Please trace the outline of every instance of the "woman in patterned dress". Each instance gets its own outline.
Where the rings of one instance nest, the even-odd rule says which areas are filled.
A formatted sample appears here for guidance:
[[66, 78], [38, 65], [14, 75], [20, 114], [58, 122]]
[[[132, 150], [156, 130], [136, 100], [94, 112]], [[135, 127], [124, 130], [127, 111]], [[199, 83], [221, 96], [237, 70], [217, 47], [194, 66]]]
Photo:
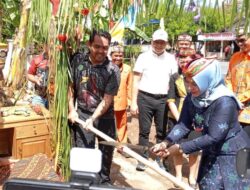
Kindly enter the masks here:
[[[167, 101], [169, 109], [168, 116], [168, 132], [172, 129], [179, 119], [180, 117], [180, 113], [182, 108], [183, 102], [187, 94], [188, 90], [187, 86], [184, 81], [184, 76], [182, 71], [185, 67], [185, 65], [194, 59], [198, 59], [202, 56], [198, 54], [197, 55], [194, 49], [190, 48], [181, 48], [178, 54], [177, 60], [179, 67], [178, 72], [172, 75], [171, 75], [170, 79], [168, 95], [168, 99]], [[188, 181], [190, 186], [194, 188], [197, 186], [196, 180], [200, 157], [200, 153], [199, 151], [188, 155], [189, 172]], [[182, 176], [183, 154], [177, 154], [173, 156], [175, 172], [177, 178], [182, 180]], [[198, 131], [193, 130], [186, 137], [181, 140], [181, 142], [184, 141], [191, 140], [200, 136], [202, 134]]]
[[[241, 127], [238, 121], [238, 113], [241, 108], [240, 104], [233, 94], [224, 84], [224, 82], [219, 64], [216, 60], [209, 60], [201, 58], [187, 64], [185, 72], [185, 80], [190, 92], [186, 97], [184, 101], [180, 117], [177, 123], [164, 142], [155, 145], [151, 151], [158, 156], [165, 157], [182, 152], [188, 154], [202, 150], [202, 158], [198, 176], [198, 180], [200, 190], [245, 190], [250, 188], [250, 179], [241, 178], [237, 173], [236, 168], [236, 154], [238, 150], [246, 147], [250, 147], [250, 140], [245, 132]], [[188, 134], [193, 130], [198, 130], [202, 132], [202, 136], [189, 141], [179, 143], [182, 138]]]

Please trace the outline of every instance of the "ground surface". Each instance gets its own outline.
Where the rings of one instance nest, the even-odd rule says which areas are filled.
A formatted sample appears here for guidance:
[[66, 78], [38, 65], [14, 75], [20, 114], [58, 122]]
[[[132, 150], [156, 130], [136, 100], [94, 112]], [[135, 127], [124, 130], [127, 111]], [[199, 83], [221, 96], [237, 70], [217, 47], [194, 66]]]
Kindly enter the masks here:
[[[176, 190], [179, 188], [175, 188], [172, 182], [167, 179], [167, 178], [160, 175], [150, 168], [147, 168], [144, 172], [140, 172], [135, 169], [137, 164], [137, 160], [133, 158], [126, 158], [120, 154], [115, 151], [112, 168], [111, 175], [112, 180], [115, 185], [125, 187], [129, 187], [144, 190]], [[129, 139], [133, 145], [138, 143], [138, 120], [134, 117], [130, 123], [128, 123]], [[155, 127], [152, 125], [150, 137], [150, 142], [154, 144], [155, 142]], [[185, 163], [183, 170], [184, 170], [184, 181], [187, 181], [186, 174], [187, 176], [187, 168]], [[170, 174], [174, 174], [172, 163], [172, 159], [170, 157]], [[154, 162], [151, 158], [150, 161]]]

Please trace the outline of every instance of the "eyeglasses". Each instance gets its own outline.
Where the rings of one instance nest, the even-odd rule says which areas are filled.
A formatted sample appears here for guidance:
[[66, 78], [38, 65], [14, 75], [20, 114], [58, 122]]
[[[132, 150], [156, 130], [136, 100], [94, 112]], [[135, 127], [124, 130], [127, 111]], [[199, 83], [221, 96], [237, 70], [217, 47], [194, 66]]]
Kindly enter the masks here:
[[236, 39], [236, 43], [243, 43], [247, 40], [244, 38], [239, 38], [241, 39]]

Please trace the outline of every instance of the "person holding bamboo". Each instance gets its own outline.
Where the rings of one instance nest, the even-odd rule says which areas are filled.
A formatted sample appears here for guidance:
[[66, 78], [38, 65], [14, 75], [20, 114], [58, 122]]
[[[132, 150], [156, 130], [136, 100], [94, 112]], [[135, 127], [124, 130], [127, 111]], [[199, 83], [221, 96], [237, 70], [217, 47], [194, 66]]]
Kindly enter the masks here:
[[[70, 84], [68, 96], [69, 96], [69, 111], [68, 118], [71, 123], [70, 127], [72, 132], [72, 142], [74, 147], [91, 148], [95, 148], [95, 139], [96, 135], [92, 132], [88, 130], [88, 127], [93, 127], [93, 126], [113, 139], [116, 137], [116, 131], [113, 106], [113, 97], [117, 94], [120, 82], [120, 72], [118, 66], [112, 63], [107, 57], [108, 51], [111, 41], [111, 36], [108, 32], [101, 30], [99, 31], [93, 30], [90, 35], [89, 41], [87, 43], [89, 51], [88, 53], [84, 52], [76, 53], [72, 60], [72, 83]], [[98, 146], [102, 153], [102, 167], [100, 172], [99, 172], [102, 184], [111, 184], [110, 174], [110, 170], [112, 162], [114, 147], [99, 144]], [[79, 119], [86, 123], [82, 126], [75, 122], [80, 120]], [[98, 141], [102, 140], [99, 136]]]
[[[202, 150], [202, 157], [199, 170], [198, 181], [200, 190], [237, 190], [248, 189], [250, 186], [250, 179], [241, 178], [237, 173], [236, 166], [236, 154], [240, 149], [250, 147], [250, 140], [247, 134], [240, 126], [238, 119], [238, 113], [241, 108], [241, 104], [234, 95], [232, 91], [225, 86], [219, 62], [215, 60], [201, 58], [191, 61], [185, 68], [184, 74], [186, 84], [190, 92], [185, 98], [179, 119], [177, 123], [163, 142], [155, 145], [151, 148], [151, 152], [158, 156], [165, 157], [182, 153], [189, 154], [197, 151]], [[179, 141], [193, 130], [201, 131], [203, 136], [183, 142]]]
[[[186, 64], [190, 61], [202, 57], [198, 54], [196, 54], [195, 50], [190, 48], [181, 48], [178, 53], [177, 61], [179, 66], [178, 72], [174, 74], [170, 77], [169, 89], [168, 94], [168, 100], [167, 100], [169, 108], [168, 119], [168, 127], [170, 132], [173, 127], [178, 121], [180, 117], [180, 112], [182, 108], [183, 102], [188, 92], [187, 85], [185, 85], [184, 78], [182, 70], [184, 69]], [[199, 163], [199, 151], [188, 155], [189, 171], [188, 181], [190, 186], [194, 188], [196, 187], [196, 182], [197, 174]], [[176, 176], [178, 179], [182, 180], [182, 176], [183, 154], [177, 154], [173, 156], [173, 158]], [[190, 140], [196, 138], [200, 136], [200, 132], [195, 130], [190, 132], [190, 134], [183, 140]]]

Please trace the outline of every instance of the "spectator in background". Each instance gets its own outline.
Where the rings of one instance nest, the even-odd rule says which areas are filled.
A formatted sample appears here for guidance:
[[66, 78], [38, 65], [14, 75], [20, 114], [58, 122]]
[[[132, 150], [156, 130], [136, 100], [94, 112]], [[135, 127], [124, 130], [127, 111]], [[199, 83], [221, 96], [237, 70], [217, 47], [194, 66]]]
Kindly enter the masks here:
[[[164, 125], [164, 121], [167, 97], [169, 86], [170, 75], [177, 72], [178, 66], [174, 56], [166, 52], [165, 50], [168, 43], [168, 34], [162, 29], [157, 29], [153, 34], [151, 44], [151, 49], [139, 55], [134, 67], [133, 72], [132, 100], [131, 105], [131, 113], [134, 115], [138, 114], [139, 118], [139, 145], [149, 146], [149, 135], [153, 119], [155, 124], [156, 130], [156, 139], [157, 143], [161, 142], [165, 138], [166, 132], [166, 126]], [[139, 162], [136, 168], [139, 171], [145, 171], [145, 166], [143, 163]], [[156, 158], [158, 165], [163, 169], [165, 169], [160, 158]], [[148, 152], [141, 152], [143, 157], [148, 158]]]
[[239, 117], [239, 121], [242, 126], [249, 136], [250, 138], [250, 81], [250, 39], [246, 34], [245, 35], [243, 30], [240, 30], [239, 33], [236, 38], [236, 41], [239, 47], [240, 47], [240, 51], [233, 54], [229, 62], [228, 72], [225, 79], [226, 84], [228, 88], [232, 90], [237, 98], [241, 102], [243, 110], [240, 113]]
[[180, 50], [181, 49], [186, 49], [191, 47], [192, 43], [192, 37], [189, 35], [184, 33], [184, 34], [179, 35], [177, 41], [177, 46], [178, 50], [176, 54], [176, 57], [178, 57], [178, 53]]
[[35, 95], [32, 100], [32, 105], [41, 105], [47, 108], [48, 108], [47, 90], [47, 86], [49, 70], [49, 61], [48, 63], [49, 55], [49, 49], [47, 44], [44, 44], [43, 47], [43, 52], [39, 55], [37, 56], [31, 61], [27, 76], [29, 81], [31, 81], [35, 86]]
[[[187, 49], [191, 49], [190, 48], [192, 44], [192, 37], [189, 35], [185, 33], [184, 34], [180, 34], [177, 39], [177, 50], [175, 54], [175, 57], [178, 63], [178, 61], [180, 56], [179, 52]], [[169, 106], [168, 102], [167, 105], [166, 111], [167, 117], [168, 118], [164, 120], [164, 122], [167, 122], [167, 134], [173, 127], [171, 120], [171, 119], [169, 121], [169, 117], [170, 118], [173, 118], [173, 114], [172, 116], [171, 111], [170, 112], [168, 108]], [[180, 68], [177, 70], [180, 71]], [[176, 73], [178, 73], [177, 71]]]
[[225, 45], [224, 51], [225, 55], [225, 59], [229, 59], [231, 55], [231, 46], [229, 43], [226, 47]]
[[127, 109], [129, 108], [131, 101], [131, 90], [132, 80], [131, 67], [128, 65], [123, 63], [124, 55], [124, 47], [118, 44], [116, 45], [111, 46], [110, 50], [110, 54], [112, 62], [113, 63], [117, 65], [119, 67], [121, 76], [121, 80], [118, 92], [117, 94], [114, 98], [114, 109], [115, 113], [116, 125], [118, 136], [117, 138], [118, 142], [126, 143], [128, 142], [127, 125]]

